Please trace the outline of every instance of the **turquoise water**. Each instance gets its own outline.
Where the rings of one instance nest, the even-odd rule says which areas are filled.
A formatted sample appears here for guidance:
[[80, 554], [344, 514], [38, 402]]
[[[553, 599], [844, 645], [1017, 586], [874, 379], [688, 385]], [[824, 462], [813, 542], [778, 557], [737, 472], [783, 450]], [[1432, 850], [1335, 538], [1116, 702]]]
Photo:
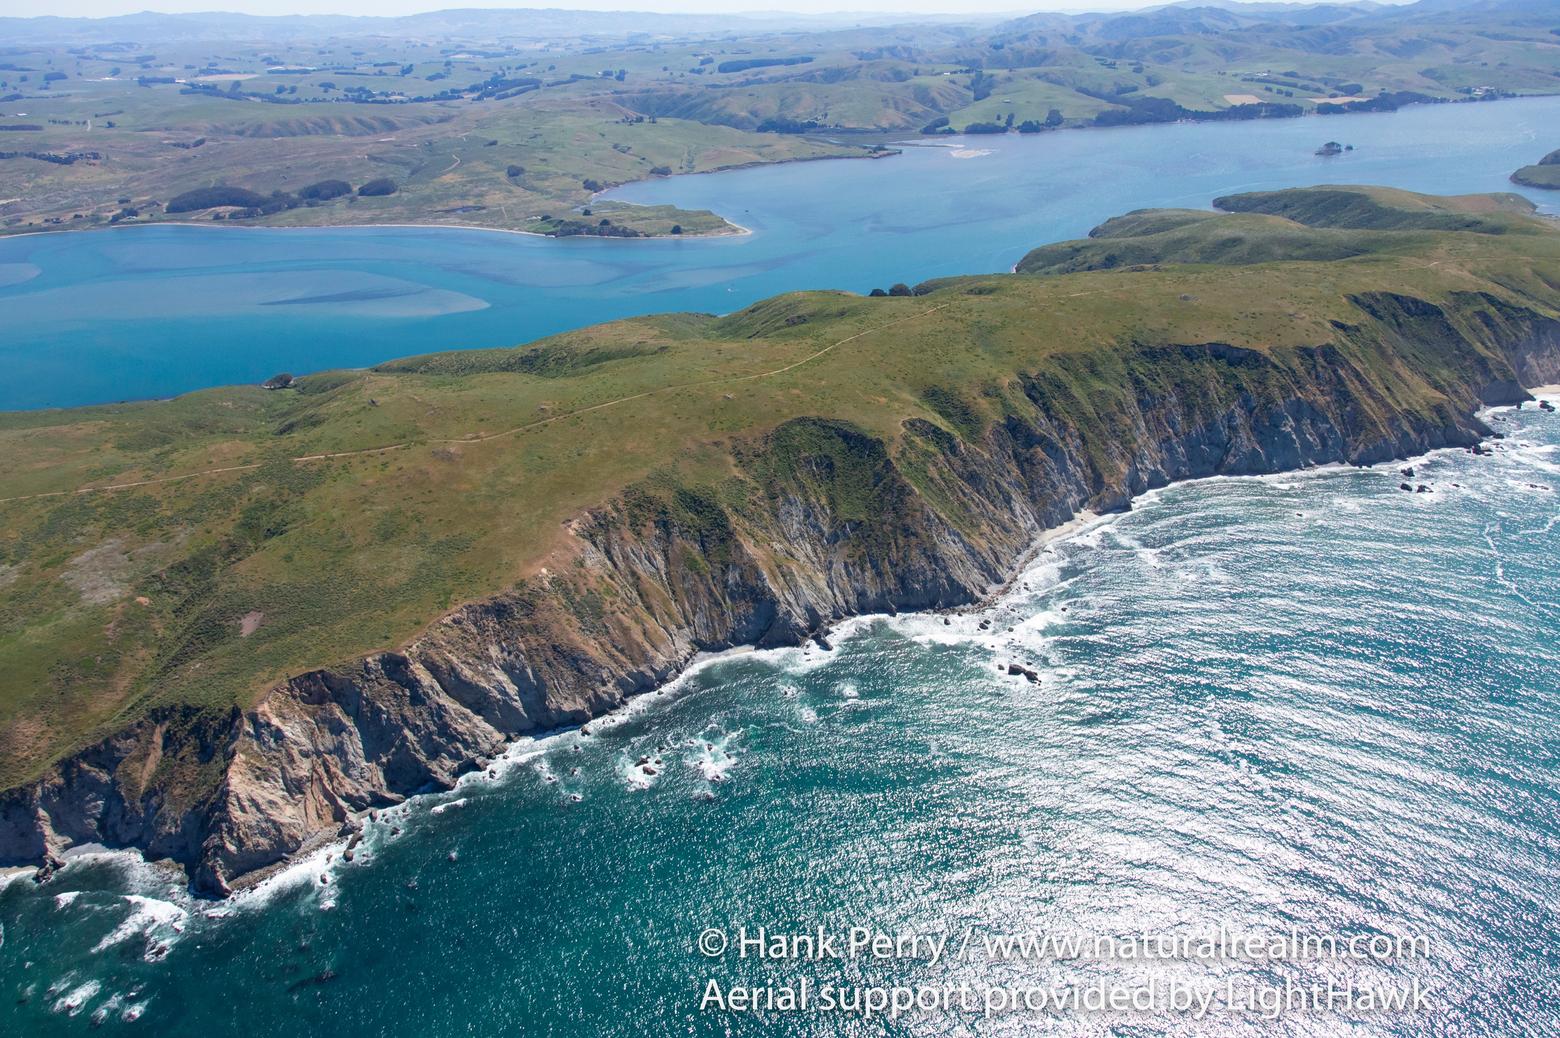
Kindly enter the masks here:
[[[498, 774], [398, 809], [371, 826], [356, 862], [315, 860], [226, 906], [192, 901], [153, 868], [106, 855], [75, 860], [44, 888], [19, 880], [0, 891], [0, 1034], [140, 1033], [207, 1038], [240, 1034], [481, 1035], [1265, 1035], [1515, 1036], [1560, 1034], [1553, 984], [1560, 971], [1560, 614], [1554, 595], [1560, 544], [1560, 417], [1530, 408], [1492, 416], [1509, 435], [1488, 459], [1447, 451], [1414, 463], [1430, 494], [1402, 494], [1396, 466], [1176, 485], [1049, 547], [1000, 603], [970, 615], [869, 620], [821, 648], [725, 657], [586, 738], [574, 732], [518, 748]], [[859, 984], [1166, 983], [1245, 990], [1292, 981], [1424, 986], [1431, 1005], [1419, 1014], [1289, 1013], [1273, 1023], [1216, 1005], [1201, 1024], [1179, 1014], [913, 1013], [890, 1022], [837, 1013], [726, 1014], [699, 1008], [706, 980], [774, 984], [802, 978]], [[704, 957], [694, 950], [702, 930], [746, 925], [927, 935], [1044, 932], [1081, 935], [1380, 934], [1428, 941], [1427, 952], [1372, 961], [1008, 962], [981, 957], [780, 964]], [[998, 670], [1009, 660], [1035, 668], [1039, 685]]]
[[[0, 354], [9, 376], [0, 386], [0, 410], [163, 396], [207, 386], [342, 366], [358, 366], [434, 349], [510, 345], [582, 325], [629, 315], [682, 310], [724, 313], [778, 292], [814, 288], [868, 289], [944, 275], [1006, 270], [1033, 246], [1080, 235], [1104, 219], [1139, 206], [1205, 206], [1220, 193], [1327, 183], [1377, 183], [1436, 193], [1512, 190], [1508, 174], [1552, 148], [1560, 98], [1409, 108], [1396, 113], [1233, 124], [1172, 125], [978, 139], [959, 147], [917, 146], [886, 160], [814, 162], [633, 185], [615, 192], [616, 198], [714, 209], [756, 233], [720, 240], [562, 241], [491, 232], [411, 229], [275, 230], [201, 227], [148, 227], [0, 239]], [[1314, 156], [1314, 149], [1333, 136], [1358, 148], [1333, 160]]]

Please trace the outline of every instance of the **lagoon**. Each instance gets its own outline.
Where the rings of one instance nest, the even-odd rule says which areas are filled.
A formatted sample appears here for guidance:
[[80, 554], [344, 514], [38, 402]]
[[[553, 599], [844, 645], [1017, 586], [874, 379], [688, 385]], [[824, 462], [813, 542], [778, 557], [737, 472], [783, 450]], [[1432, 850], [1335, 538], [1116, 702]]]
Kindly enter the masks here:
[[[632, 184], [610, 193], [612, 199], [713, 209], [753, 232], [714, 240], [565, 240], [456, 228], [261, 229], [166, 225], [0, 238], [0, 355], [12, 376], [0, 385], [0, 411], [170, 396], [203, 387], [379, 361], [434, 350], [511, 345], [604, 320], [664, 311], [728, 312], [781, 291], [828, 288], [858, 291], [946, 275], [1007, 270], [1035, 245], [1082, 235], [1107, 217], [1140, 207], [1206, 207], [1218, 194], [1328, 183], [1374, 183], [1439, 194], [1515, 190], [1508, 173], [1552, 148], [1551, 127], [1560, 124], [1560, 97], [1414, 107], [1394, 113], [1235, 123], [1181, 124], [913, 142], [893, 159], [801, 163]], [[1313, 153], [1328, 138], [1350, 143], [1357, 150], [1331, 159]], [[1554, 212], [1560, 199], [1526, 188], [1522, 192]]]

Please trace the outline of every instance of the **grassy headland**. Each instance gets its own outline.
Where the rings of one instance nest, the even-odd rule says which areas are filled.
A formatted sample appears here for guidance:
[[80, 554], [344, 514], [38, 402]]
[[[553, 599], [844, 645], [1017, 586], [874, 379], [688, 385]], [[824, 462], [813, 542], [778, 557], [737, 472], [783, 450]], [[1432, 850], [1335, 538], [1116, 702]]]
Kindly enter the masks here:
[[[1015, 274], [947, 279], [921, 286], [916, 296], [873, 299], [834, 291], [781, 295], [726, 317], [676, 313], [588, 328], [518, 348], [441, 353], [300, 379], [294, 388], [221, 387], [167, 401], [0, 415], [0, 672], [0, 788], [26, 780], [52, 761], [162, 705], [246, 706], [286, 676], [403, 644], [451, 608], [581, 564], [569, 523], [587, 510], [626, 498], [694, 524], [711, 507], [739, 513], [765, 492], [750, 447], [795, 418], [844, 421], [916, 471], [902, 443], [906, 420], [921, 419], [965, 440], [1000, 422], [1022, 383], [1051, 380], [1081, 421], [1128, 388], [1149, 344], [1222, 343], [1287, 362], [1301, 349], [1326, 344], [1397, 406], [1430, 414], [1445, 404], [1427, 375], [1453, 362], [1428, 341], [1410, 371], [1338, 331], [1361, 319], [1357, 300], [1376, 291], [1435, 301], [1475, 293], [1552, 315], [1559, 304], [1560, 232], [1501, 198], [1434, 199], [1374, 189], [1331, 188], [1223, 199], [1231, 213], [1142, 212], [1108, 222], [1091, 239], [1036, 249]], [[914, 490], [935, 501], [940, 487], [930, 481]]]
[[1546, 189], [1560, 189], [1560, 148], [1541, 158], [1538, 163], [1520, 168], [1511, 175], [1512, 181], [1525, 186]]

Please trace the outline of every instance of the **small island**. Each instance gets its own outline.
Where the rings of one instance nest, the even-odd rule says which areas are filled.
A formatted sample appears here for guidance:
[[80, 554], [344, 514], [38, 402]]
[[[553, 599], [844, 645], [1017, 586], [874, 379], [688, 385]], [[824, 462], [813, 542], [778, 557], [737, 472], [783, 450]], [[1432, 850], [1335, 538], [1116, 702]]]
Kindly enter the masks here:
[[1353, 145], [1344, 145], [1336, 141], [1329, 141], [1315, 151], [1316, 156], [1330, 157], [1340, 155], [1347, 151], [1354, 150]]
[[1514, 172], [1510, 178], [1514, 183], [1529, 187], [1555, 190], [1560, 189], [1560, 148], [1546, 155], [1536, 164], [1523, 167]]

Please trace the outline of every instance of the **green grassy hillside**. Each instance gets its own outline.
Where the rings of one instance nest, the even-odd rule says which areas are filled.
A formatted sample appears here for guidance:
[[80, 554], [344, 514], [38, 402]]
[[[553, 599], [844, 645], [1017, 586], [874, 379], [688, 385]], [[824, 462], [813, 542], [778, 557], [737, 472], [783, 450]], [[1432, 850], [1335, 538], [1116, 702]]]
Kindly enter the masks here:
[[1309, 227], [1381, 231], [1466, 231], [1497, 234], [1530, 226], [1525, 218], [1536, 210], [1532, 203], [1519, 195], [1506, 194], [1442, 197], [1423, 196], [1396, 189], [1325, 186], [1302, 190], [1250, 193], [1214, 199], [1214, 207], [1228, 212], [1259, 213], [1281, 217]]
[[[51, 760], [161, 704], [245, 705], [284, 676], [404, 643], [453, 606], [578, 563], [570, 519], [630, 492], [670, 501], [686, 488], [736, 506], [756, 489], [742, 446], [801, 416], [843, 419], [897, 451], [905, 420], [918, 417], [968, 439], [998, 420], [1019, 376], [1061, 379], [1080, 408], [1113, 391], [1116, 356], [1146, 343], [1225, 343], [1275, 355], [1336, 340], [1336, 323], [1360, 319], [1351, 297], [1378, 290], [1434, 300], [1474, 290], [1553, 312], [1557, 290], [1542, 272], [1560, 269], [1560, 234], [1497, 199], [1432, 199], [1355, 188], [1262, 197], [1260, 208], [1301, 214], [1311, 226], [1271, 215], [1139, 214], [1107, 224], [1098, 238], [1037, 250], [1023, 264], [1035, 274], [955, 278], [924, 286], [922, 296], [875, 299], [828, 291], [778, 296], [726, 317], [670, 314], [585, 329], [515, 349], [444, 353], [302, 378], [294, 389], [220, 388], [165, 401], [0, 416], [0, 742], [0, 786], [22, 781]], [[1438, 401], [1410, 371], [1381, 373], [1405, 406], [1432, 409]], [[1374, 222], [1410, 229], [1355, 230], [1359, 212]], [[1453, 229], [1418, 229], [1427, 216], [1454, 221]], [[1363, 353], [1353, 361], [1366, 371], [1380, 362]], [[1133, 264], [1149, 268], [1050, 272]]]
[[1515, 182], [1524, 186], [1548, 189], [1560, 189], [1560, 148], [1547, 155], [1536, 164], [1523, 167], [1513, 173], [1511, 179]]
[[1218, 198], [1213, 204], [1224, 213], [1189, 210], [1146, 210], [1115, 217], [1091, 231], [1089, 239], [1045, 245], [1031, 252], [1016, 266], [1019, 273], [1056, 274], [1157, 264], [1210, 264], [1239, 265], [1302, 260], [1335, 260], [1368, 254], [1408, 256], [1433, 246], [1435, 233], [1453, 231], [1488, 235], [1532, 232], [1534, 205], [1517, 195], [1485, 195], [1432, 198], [1382, 187], [1326, 187], [1260, 192]]

